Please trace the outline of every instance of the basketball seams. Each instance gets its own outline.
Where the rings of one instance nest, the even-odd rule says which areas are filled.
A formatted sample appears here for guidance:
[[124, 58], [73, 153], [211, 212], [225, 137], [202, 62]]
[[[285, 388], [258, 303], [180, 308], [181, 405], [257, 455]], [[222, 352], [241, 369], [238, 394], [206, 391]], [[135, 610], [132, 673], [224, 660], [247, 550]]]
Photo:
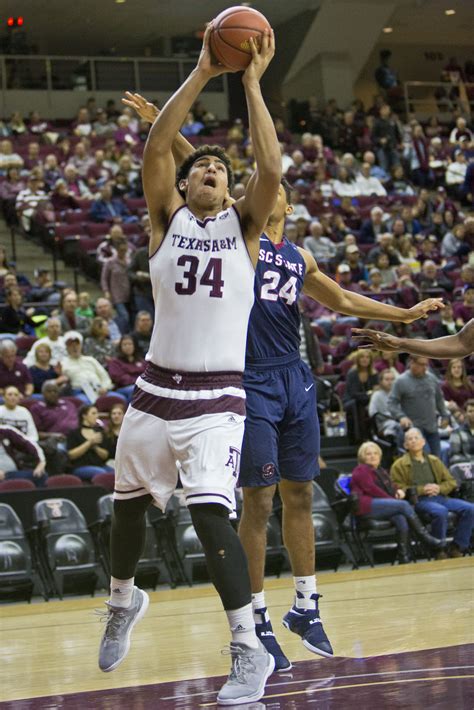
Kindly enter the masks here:
[[212, 41], [212, 36], [211, 38], [211, 50], [215, 56], [219, 63], [224, 64], [222, 65], [227, 66], [226, 62], [224, 60], [223, 56], [220, 52], [216, 43]]

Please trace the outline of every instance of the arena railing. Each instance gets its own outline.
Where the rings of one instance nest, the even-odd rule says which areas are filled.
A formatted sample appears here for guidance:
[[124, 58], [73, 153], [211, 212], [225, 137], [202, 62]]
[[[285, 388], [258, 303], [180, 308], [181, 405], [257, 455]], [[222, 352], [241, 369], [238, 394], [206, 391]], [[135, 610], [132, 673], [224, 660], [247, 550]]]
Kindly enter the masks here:
[[474, 113], [474, 82], [440, 82], [410, 81], [403, 83], [405, 111], [406, 116], [413, 116], [419, 120], [424, 121], [435, 115], [442, 122], [448, 122], [452, 120], [452, 112], [458, 107], [467, 117]]
[[[169, 58], [147, 57], [22, 55], [0, 55], [0, 86], [3, 105], [0, 109], [0, 114], [7, 116], [17, 109], [25, 114], [35, 108], [46, 118], [70, 118], [71, 99], [76, 105], [82, 92], [102, 102], [106, 97], [101, 95], [106, 92], [108, 98], [120, 98], [124, 90], [136, 91], [155, 98], [166, 99], [187, 77], [196, 64], [196, 60], [189, 57], [173, 57]], [[228, 96], [227, 77], [223, 75], [210, 80], [202, 97], [205, 107], [223, 119], [228, 117]], [[37, 106], [31, 106], [33, 98], [37, 98]], [[23, 106], [21, 92], [24, 92], [25, 106]], [[36, 97], [32, 97], [31, 92], [38, 92]], [[81, 104], [86, 102], [81, 97]]]

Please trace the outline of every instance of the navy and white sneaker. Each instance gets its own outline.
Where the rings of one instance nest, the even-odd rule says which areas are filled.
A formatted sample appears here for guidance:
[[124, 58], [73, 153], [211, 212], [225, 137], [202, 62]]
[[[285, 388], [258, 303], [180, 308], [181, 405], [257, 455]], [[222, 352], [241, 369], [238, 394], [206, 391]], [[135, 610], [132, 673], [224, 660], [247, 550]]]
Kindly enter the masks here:
[[[315, 602], [315, 609], [307, 610], [298, 609], [295, 604], [283, 618], [283, 625], [291, 631], [297, 634], [302, 638], [303, 644], [307, 649], [316, 654], [326, 657], [333, 657], [334, 653], [323, 627], [319, 614], [318, 601], [321, 595], [314, 593], [311, 597]], [[297, 596], [303, 597], [298, 591]]]
[[256, 634], [257, 636], [268, 652], [272, 655], [275, 660], [275, 672], [280, 672], [289, 671], [292, 667], [291, 663], [284, 653], [276, 639], [266, 607], [253, 610], [254, 615], [260, 616], [260, 622], [255, 624]]

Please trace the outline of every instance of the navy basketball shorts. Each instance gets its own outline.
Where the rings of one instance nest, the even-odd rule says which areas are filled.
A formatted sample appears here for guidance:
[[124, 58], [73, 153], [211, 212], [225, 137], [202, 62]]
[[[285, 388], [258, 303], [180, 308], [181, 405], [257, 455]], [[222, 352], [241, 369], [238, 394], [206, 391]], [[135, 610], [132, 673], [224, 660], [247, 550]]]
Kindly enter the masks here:
[[239, 480], [237, 485], [243, 487], [269, 486], [277, 483], [282, 479], [299, 482], [309, 481], [319, 474], [320, 433], [314, 380], [310, 369], [299, 359], [289, 365], [268, 367], [254, 366], [246, 368], [243, 382], [246, 393], [246, 418]]

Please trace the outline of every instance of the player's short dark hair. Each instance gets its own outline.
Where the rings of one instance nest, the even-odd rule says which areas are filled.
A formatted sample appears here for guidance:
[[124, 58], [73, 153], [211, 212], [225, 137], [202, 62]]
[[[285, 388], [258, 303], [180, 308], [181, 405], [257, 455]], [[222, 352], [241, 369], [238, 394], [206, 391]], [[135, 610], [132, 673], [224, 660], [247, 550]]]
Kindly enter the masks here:
[[292, 188], [290, 184], [286, 178], [282, 177], [280, 182], [283, 187], [285, 191], [286, 198], [288, 205], [291, 204], [291, 194]]
[[223, 162], [226, 168], [228, 180], [228, 188], [230, 193], [234, 186], [234, 176], [230, 160], [223, 148], [217, 145], [203, 145], [188, 156], [179, 168], [177, 172], [177, 177], [176, 184], [179, 192], [184, 198], [184, 192], [179, 187], [179, 182], [182, 180], [187, 178], [191, 168], [196, 161], [205, 156], [210, 155], [217, 157]]

